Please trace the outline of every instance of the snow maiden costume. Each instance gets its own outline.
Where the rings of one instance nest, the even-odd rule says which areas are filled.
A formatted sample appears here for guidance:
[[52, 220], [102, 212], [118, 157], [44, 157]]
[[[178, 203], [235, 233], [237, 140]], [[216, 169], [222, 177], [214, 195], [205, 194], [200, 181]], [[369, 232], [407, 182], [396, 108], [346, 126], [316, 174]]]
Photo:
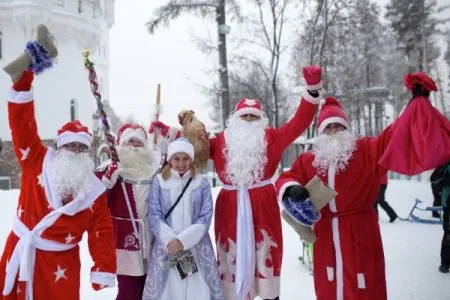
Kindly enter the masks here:
[[[150, 259], [143, 299], [148, 300], [177, 300], [224, 299], [214, 252], [208, 231], [210, 226], [213, 210], [211, 188], [206, 177], [199, 174], [193, 176], [192, 170], [188, 170], [185, 174], [181, 175], [176, 171], [170, 168], [170, 175], [166, 181], [160, 173], [153, 181], [149, 201], [150, 218], [149, 223], [154, 236], [154, 242]], [[189, 250], [193, 255], [198, 271], [181, 280], [176, 267], [168, 267], [174, 257], [168, 253], [167, 246], [173, 239], [178, 239], [183, 244], [183, 251]], [[194, 160], [194, 148], [186, 139], [180, 138], [169, 145], [167, 159], [179, 152], [186, 153]], [[180, 200], [169, 215], [165, 218], [178, 197]], [[181, 193], [186, 186], [185, 192]]]

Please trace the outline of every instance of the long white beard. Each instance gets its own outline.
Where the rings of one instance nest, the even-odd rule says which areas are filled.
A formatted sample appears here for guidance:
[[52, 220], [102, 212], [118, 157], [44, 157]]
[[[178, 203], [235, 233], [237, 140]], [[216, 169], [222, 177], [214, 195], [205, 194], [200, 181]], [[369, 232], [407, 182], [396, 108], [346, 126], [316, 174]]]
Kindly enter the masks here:
[[250, 122], [243, 120], [236, 116], [232, 116], [228, 121], [228, 125], [225, 132], [226, 148], [223, 150], [226, 157], [226, 168], [225, 166], [226, 178], [234, 185], [241, 185], [245, 186], [262, 180], [264, 173], [264, 169], [267, 163], [267, 143], [265, 137], [265, 130], [269, 121], [265, 118], [255, 121]]
[[118, 148], [118, 155], [120, 162], [121, 168], [120, 175], [127, 179], [136, 180], [140, 180], [149, 179], [153, 175], [152, 168], [152, 151], [146, 148], [142, 147], [122, 146]]
[[82, 198], [88, 194], [93, 185], [92, 177], [95, 165], [93, 161], [89, 156], [88, 153], [75, 153], [64, 149], [60, 149], [55, 154], [50, 166], [53, 183], [57, 193], [63, 201], [69, 197], [75, 198], [78, 197]]
[[313, 150], [315, 157], [313, 165], [317, 170], [319, 174], [326, 175], [330, 164], [336, 162], [336, 174], [344, 170], [348, 164], [351, 158], [353, 153], [356, 149], [356, 137], [351, 132], [344, 130], [329, 135], [325, 134], [322, 134], [317, 137], [313, 146]]

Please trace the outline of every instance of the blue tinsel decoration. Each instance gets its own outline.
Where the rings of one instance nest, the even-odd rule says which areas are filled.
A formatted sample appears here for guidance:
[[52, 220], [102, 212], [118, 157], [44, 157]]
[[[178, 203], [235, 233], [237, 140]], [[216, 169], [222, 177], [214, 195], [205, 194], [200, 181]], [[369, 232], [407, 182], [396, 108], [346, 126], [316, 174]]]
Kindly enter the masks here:
[[298, 222], [303, 225], [307, 226], [311, 226], [318, 221], [320, 217], [320, 213], [316, 210], [314, 205], [309, 198], [303, 201], [299, 201], [290, 197], [283, 198], [282, 204], [286, 210], [288, 214]]
[[37, 75], [50, 68], [53, 66], [53, 59], [49, 55], [48, 51], [37, 41], [29, 41], [26, 45], [25, 51], [32, 57], [32, 63], [28, 66], [28, 70], [33, 71]]

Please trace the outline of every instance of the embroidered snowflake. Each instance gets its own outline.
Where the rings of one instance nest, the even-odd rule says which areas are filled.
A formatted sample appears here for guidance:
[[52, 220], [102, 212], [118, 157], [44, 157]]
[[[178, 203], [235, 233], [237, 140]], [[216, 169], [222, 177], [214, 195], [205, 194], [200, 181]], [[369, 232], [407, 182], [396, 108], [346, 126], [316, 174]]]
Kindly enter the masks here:
[[246, 99], [244, 103], [248, 106], [254, 106], [258, 103], [253, 99]]

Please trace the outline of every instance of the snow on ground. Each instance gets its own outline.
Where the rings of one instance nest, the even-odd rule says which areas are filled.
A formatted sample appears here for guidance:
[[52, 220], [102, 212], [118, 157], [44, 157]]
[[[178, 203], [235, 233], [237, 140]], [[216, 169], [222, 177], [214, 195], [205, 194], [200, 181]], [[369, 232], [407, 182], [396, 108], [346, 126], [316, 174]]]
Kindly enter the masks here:
[[[450, 274], [442, 274], [437, 271], [440, 261], [439, 257], [440, 245], [443, 233], [441, 225], [418, 224], [399, 220], [392, 224], [388, 222], [388, 218], [380, 207], [380, 222], [385, 252], [388, 292], [389, 299], [402, 300], [423, 300], [427, 299], [440, 300], [450, 300]], [[283, 224], [284, 246], [284, 255], [281, 282], [281, 299], [288, 300], [315, 299], [312, 276], [297, 258], [301, 253], [301, 245], [298, 237], [292, 229]], [[423, 206], [432, 205], [432, 197], [430, 185], [426, 182], [404, 181], [391, 180], [388, 186], [386, 198], [400, 216], [406, 217], [413, 205], [415, 197], [424, 200]], [[92, 263], [85, 241], [81, 243], [82, 262], [81, 295], [81, 300], [108, 299], [115, 299], [116, 288], [107, 289], [97, 292], [92, 289], [89, 280], [89, 274]], [[9, 232], [15, 212], [18, 194], [18, 190], [0, 191], [0, 208], [2, 216], [0, 220], [0, 251], [3, 251], [4, 243]], [[217, 195], [219, 188], [213, 188], [213, 196]], [[431, 214], [417, 214], [430, 219]]]

